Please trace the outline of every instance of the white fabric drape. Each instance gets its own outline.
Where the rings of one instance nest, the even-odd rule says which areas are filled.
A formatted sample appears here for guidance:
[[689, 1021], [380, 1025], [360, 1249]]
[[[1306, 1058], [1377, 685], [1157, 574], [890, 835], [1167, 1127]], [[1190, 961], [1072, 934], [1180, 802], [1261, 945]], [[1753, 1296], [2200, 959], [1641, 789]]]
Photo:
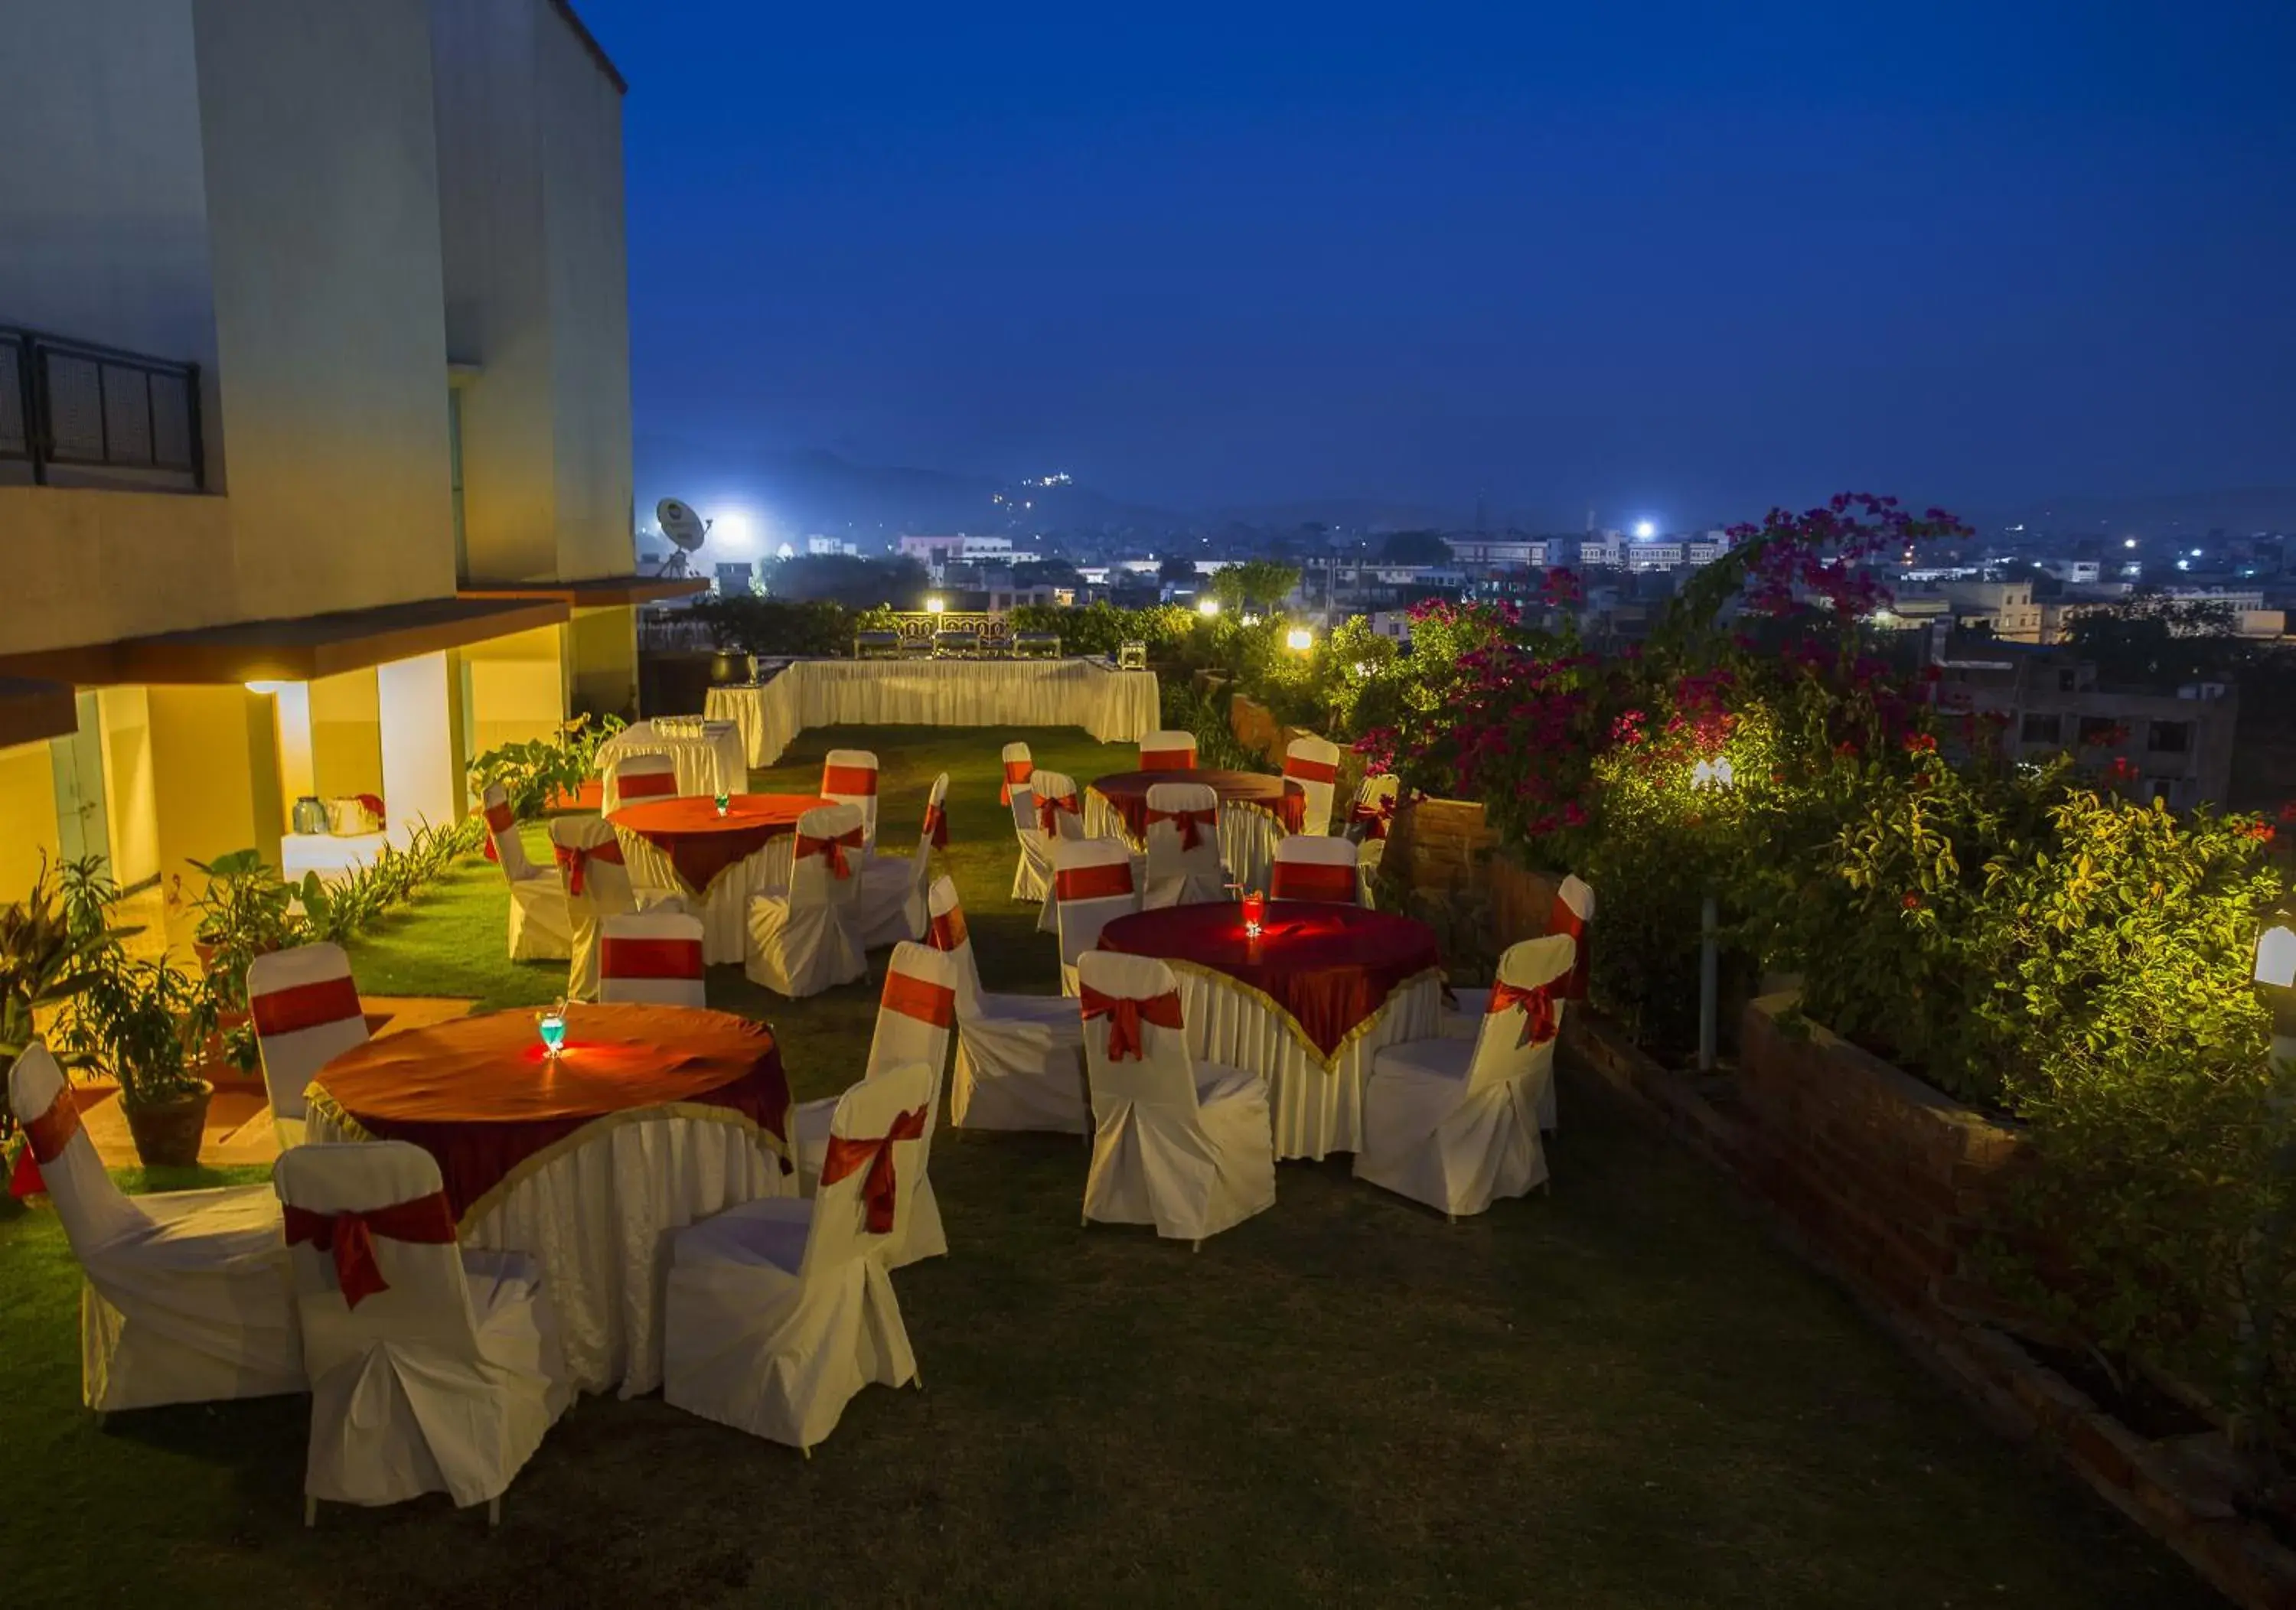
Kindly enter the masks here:
[[[1222, 858], [1230, 876], [1245, 889], [1266, 893], [1268, 887], [1277, 845], [1285, 836], [1284, 830], [1269, 813], [1243, 805], [1223, 802], [1218, 808], [1218, 834]], [[1122, 815], [1096, 790], [1087, 787], [1083, 797], [1083, 823], [1086, 838], [1118, 838], [1136, 853], [1145, 854], [1145, 843], [1129, 831]]]
[[1365, 1029], [1342, 1047], [1329, 1067], [1283, 1015], [1225, 976], [1185, 965], [1175, 965], [1190, 1050], [1199, 1060], [1246, 1068], [1260, 1075], [1269, 1084], [1275, 1153], [1278, 1157], [1319, 1159], [1332, 1152], [1353, 1152], [1361, 1148], [1363, 1093], [1377, 1050], [1392, 1043], [1431, 1036], [1438, 1032], [1442, 1012], [1441, 981], [1431, 974], [1409, 982], [1390, 995]]
[[[796, 1195], [796, 1179], [757, 1138], [737, 1124], [660, 1114], [629, 1122], [624, 1115], [527, 1174], [460, 1228], [464, 1247], [524, 1252], [539, 1261], [556, 1314], [568, 1379], [581, 1390], [597, 1392], [618, 1386], [625, 1398], [654, 1390], [662, 1379], [662, 1299], [669, 1233], [748, 1200]], [[312, 1140], [352, 1140], [316, 1113], [309, 1126]]]
[[710, 965], [742, 963], [746, 953], [748, 913], [751, 901], [769, 888], [787, 887], [794, 833], [779, 833], [753, 854], [723, 870], [701, 895], [685, 887], [668, 854], [640, 834], [616, 828], [630, 879], [642, 898], [676, 895], [688, 912], [702, 921], [704, 960]]
[[800, 731], [824, 726], [911, 724], [947, 727], [1082, 727], [1100, 742], [1134, 741], [1160, 724], [1160, 693], [1153, 672], [1120, 671], [1088, 659], [1035, 661], [796, 661], [760, 686], [712, 688], [706, 699], [706, 715], [738, 724], [750, 766], [773, 765]]
[[[601, 777], [610, 777], [615, 762], [636, 755], [661, 754], [672, 758], [680, 795], [705, 797], [745, 792], [748, 785], [748, 764], [743, 733], [737, 723], [711, 712], [712, 719], [698, 723], [700, 731], [664, 731], [652, 721], [638, 721], [599, 744], [594, 764]], [[604, 809], [616, 808], [614, 800], [608, 799]]]

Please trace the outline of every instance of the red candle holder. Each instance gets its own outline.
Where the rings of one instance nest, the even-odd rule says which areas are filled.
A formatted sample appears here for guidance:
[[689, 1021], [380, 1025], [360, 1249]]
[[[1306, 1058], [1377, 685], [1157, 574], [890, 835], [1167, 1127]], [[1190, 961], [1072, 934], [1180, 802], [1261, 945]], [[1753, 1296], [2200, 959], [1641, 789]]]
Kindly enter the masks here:
[[1248, 937], [1257, 939], [1261, 934], [1267, 897], [1263, 892], [1253, 890], [1242, 895], [1242, 903], [1244, 928]]

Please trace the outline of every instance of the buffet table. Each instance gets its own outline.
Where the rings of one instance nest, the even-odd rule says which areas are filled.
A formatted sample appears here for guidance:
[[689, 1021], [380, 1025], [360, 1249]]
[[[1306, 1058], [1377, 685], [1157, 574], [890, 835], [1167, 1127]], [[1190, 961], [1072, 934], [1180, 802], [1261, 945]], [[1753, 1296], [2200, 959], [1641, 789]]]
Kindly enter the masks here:
[[599, 776], [608, 780], [603, 805], [609, 813], [619, 805], [611, 784], [612, 766], [620, 759], [657, 753], [672, 758], [680, 795], [710, 797], [743, 791], [748, 782], [742, 733], [732, 721], [670, 717], [636, 722], [600, 744], [594, 762]]

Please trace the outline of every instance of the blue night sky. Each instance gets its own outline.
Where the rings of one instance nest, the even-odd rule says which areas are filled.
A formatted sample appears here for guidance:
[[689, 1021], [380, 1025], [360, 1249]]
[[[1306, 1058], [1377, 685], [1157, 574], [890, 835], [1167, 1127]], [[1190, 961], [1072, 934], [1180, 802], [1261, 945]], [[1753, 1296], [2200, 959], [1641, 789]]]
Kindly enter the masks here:
[[2073, 492], [2180, 491], [2296, 481], [2296, 13], [2287, 4], [1699, 4], [1269, 9], [785, 6], [731, 0], [577, 0], [632, 86], [625, 108], [635, 384], [643, 483], [646, 439], [833, 450], [863, 461], [1013, 476], [1063, 468], [1099, 491], [1176, 508], [1345, 494], [1576, 516], [1731, 517], [1854, 486], [1963, 503]]

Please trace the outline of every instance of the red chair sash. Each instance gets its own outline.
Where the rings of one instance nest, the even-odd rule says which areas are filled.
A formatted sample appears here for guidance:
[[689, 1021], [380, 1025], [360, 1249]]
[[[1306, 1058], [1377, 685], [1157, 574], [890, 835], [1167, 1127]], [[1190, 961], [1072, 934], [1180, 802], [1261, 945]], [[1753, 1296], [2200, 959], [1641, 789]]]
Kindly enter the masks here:
[[906, 1016], [942, 1030], [951, 1027], [955, 1019], [955, 990], [918, 977], [889, 970], [881, 1001], [882, 1009]]
[[617, 794], [621, 800], [663, 797], [675, 797], [678, 791], [676, 778], [673, 771], [625, 772], [617, 780]]
[[1144, 749], [1141, 754], [1141, 770], [1147, 771], [1193, 770], [1195, 765], [1196, 756], [1193, 746], [1159, 749]]
[[589, 846], [571, 846], [561, 844], [554, 844], [554, 855], [565, 877], [567, 893], [578, 896], [586, 893], [587, 882], [587, 866], [592, 860], [615, 865], [626, 864], [619, 840], [608, 839]]
[[1202, 830], [1214, 828], [1217, 822], [1216, 808], [1172, 811], [1161, 811], [1152, 808], [1145, 813], [1145, 822], [1152, 824], [1160, 821], [1171, 822], [1177, 826], [1184, 851], [1194, 851], [1201, 846]]
[[704, 977], [703, 949], [701, 941], [687, 939], [608, 936], [601, 940], [600, 966], [603, 977], [626, 979], [668, 979], [697, 981]]
[[930, 803], [926, 810], [922, 835], [933, 849], [947, 849], [949, 841], [947, 819], [945, 808], [939, 803]]
[[1128, 858], [1124, 861], [1057, 870], [1054, 879], [1054, 898], [1058, 903], [1127, 896], [1133, 893], [1132, 870]]
[[1488, 1013], [1497, 1013], [1520, 1006], [1527, 1014], [1518, 1048], [1544, 1043], [1554, 1038], [1558, 1031], [1559, 1019], [1551, 989], [1546, 985], [1521, 987], [1497, 981], [1492, 987]]
[[1371, 803], [1357, 801], [1350, 806], [1350, 821], [1364, 825], [1365, 839], [1383, 840], [1389, 838], [1396, 809], [1395, 796], [1386, 795]]
[[363, 1018], [364, 1013], [354, 980], [348, 975], [314, 981], [254, 995], [250, 1001], [250, 1011], [258, 1037], [275, 1037], [345, 1020]]
[[1109, 1061], [1115, 1062], [1132, 1058], [1144, 1058], [1143, 1022], [1175, 1031], [1183, 1027], [1180, 997], [1176, 990], [1148, 998], [1111, 996], [1087, 985], [1080, 987], [1081, 1016], [1086, 1021], [1106, 1016], [1111, 1020], [1106, 1046]]
[[1049, 838], [1058, 834], [1057, 815], [1062, 813], [1080, 817], [1081, 808], [1077, 795], [1039, 796], [1036, 803], [1040, 830]]
[[1283, 775], [1292, 779], [1332, 784], [1337, 781], [1337, 764], [1299, 756], [1286, 756]]
[[50, 1164], [61, 1156], [71, 1138], [81, 1132], [82, 1123], [75, 1092], [68, 1083], [61, 1088], [47, 1110], [24, 1124], [29, 1142], [29, 1155], [39, 1165]]
[[822, 796], [832, 798], [853, 797], [873, 797], [878, 792], [878, 773], [875, 768], [849, 765], [824, 765]]
[[947, 952], [952, 952], [966, 944], [969, 937], [962, 906], [931, 917], [929, 926], [928, 943], [931, 948]]
[[355, 1309], [365, 1297], [388, 1289], [372, 1245], [375, 1236], [403, 1242], [438, 1245], [453, 1244], [457, 1236], [447, 1197], [442, 1191], [373, 1209], [326, 1214], [288, 1205], [282, 1209], [287, 1245], [310, 1245], [332, 1254], [340, 1286], [348, 1306]]
[[840, 880], [852, 877], [852, 868], [845, 851], [849, 849], [859, 849], [864, 842], [864, 829], [855, 828], [845, 833], [826, 838], [818, 838], [800, 833], [797, 835], [794, 854], [798, 859], [816, 855], [825, 857], [831, 874]]
[[488, 834], [483, 845], [484, 855], [490, 861], [499, 862], [503, 858], [496, 842], [504, 833], [512, 830], [515, 821], [514, 812], [505, 804], [487, 806], [483, 813]]
[[865, 1165], [867, 1172], [861, 1192], [866, 1206], [866, 1228], [872, 1235], [890, 1234], [895, 1226], [898, 1186], [893, 1149], [896, 1143], [922, 1138], [927, 1109], [920, 1107], [898, 1116], [884, 1136], [874, 1139], [830, 1136], [819, 1182], [824, 1188], [838, 1182]]
[[1357, 903], [1357, 870], [1352, 864], [1278, 860], [1273, 867], [1270, 896], [1279, 900], [1300, 900], [1353, 904]]
[[1585, 1000], [1588, 994], [1590, 962], [1587, 923], [1558, 895], [1550, 915], [1547, 931], [1551, 934], [1568, 934], [1574, 941], [1573, 966], [1560, 983], [1559, 993], [1564, 999]]
[[1003, 762], [1004, 779], [1000, 786], [999, 804], [1010, 806], [1012, 788], [1029, 783], [1033, 774], [1033, 764], [1031, 760], [1013, 760]]

